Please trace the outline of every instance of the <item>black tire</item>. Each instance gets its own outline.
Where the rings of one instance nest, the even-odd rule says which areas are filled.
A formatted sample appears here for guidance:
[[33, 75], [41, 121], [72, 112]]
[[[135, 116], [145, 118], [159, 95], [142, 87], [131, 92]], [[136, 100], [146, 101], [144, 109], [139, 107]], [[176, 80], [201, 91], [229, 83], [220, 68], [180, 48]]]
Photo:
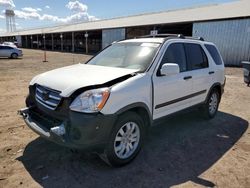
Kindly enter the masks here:
[[[117, 167], [122, 166], [132, 161], [137, 155], [141, 149], [144, 139], [145, 139], [146, 131], [144, 123], [142, 119], [137, 113], [131, 112], [126, 112], [119, 117], [112, 131], [111, 135], [102, 155], [101, 153], [100, 157], [109, 165]], [[135, 149], [131, 149], [131, 155], [126, 158], [120, 158], [116, 152], [115, 149], [117, 141], [115, 141], [115, 140], [119, 134], [119, 132], [122, 128], [126, 130], [128, 128], [124, 126], [128, 123], [131, 128], [131, 123], [135, 123], [137, 126], [136, 130], [139, 130], [139, 141], [134, 148]], [[128, 149], [124, 149], [127, 150], [123, 153], [126, 153]]]
[[[210, 93], [208, 97], [206, 102], [203, 107], [204, 115], [206, 119], [210, 119], [214, 118], [217, 113], [220, 101], [220, 97], [221, 97], [217, 89], [213, 89]], [[217, 106], [213, 106], [214, 103]], [[215, 98], [217, 99], [214, 99]]]
[[18, 58], [18, 54], [16, 53], [12, 53], [11, 56], [12, 59], [17, 59]]

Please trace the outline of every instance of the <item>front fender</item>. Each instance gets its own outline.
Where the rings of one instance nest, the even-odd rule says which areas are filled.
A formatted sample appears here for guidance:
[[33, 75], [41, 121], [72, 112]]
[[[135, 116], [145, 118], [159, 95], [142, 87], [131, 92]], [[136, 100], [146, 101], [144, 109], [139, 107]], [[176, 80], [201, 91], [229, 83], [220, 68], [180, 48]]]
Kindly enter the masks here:
[[143, 73], [144, 74], [139, 74], [124, 81], [115, 85], [111, 88], [111, 92], [109, 98], [104, 107], [101, 111], [101, 113], [106, 114], [111, 114], [120, 113], [136, 107], [141, 107], [145, 109], [149, 113], [147, 114], [152, 114], [152, 89], [151, 78], [149, 74]]

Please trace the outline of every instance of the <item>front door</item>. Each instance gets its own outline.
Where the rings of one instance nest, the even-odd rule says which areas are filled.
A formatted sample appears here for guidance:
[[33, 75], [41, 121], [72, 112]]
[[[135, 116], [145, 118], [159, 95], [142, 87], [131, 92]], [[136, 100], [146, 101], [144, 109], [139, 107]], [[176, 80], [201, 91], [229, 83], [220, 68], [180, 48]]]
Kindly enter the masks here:
[[[186, 60], [186, 57], [184, 48], [184, 44], [175, 42], [168, 45], [166, 50], [161, 60], [160, 66], [157, 71], [153, 76], [154, 97], [153, 114], [153, 120], [167, 115], [183, 109], [189, 107], [191, 101], [192, 87], [192, 71], [189, 71]], [[161, 66], [166, 63], [175, 63], [179, 65], [180, 69], [180, 73], [173, 75], [160, 76], [160, 70]]]

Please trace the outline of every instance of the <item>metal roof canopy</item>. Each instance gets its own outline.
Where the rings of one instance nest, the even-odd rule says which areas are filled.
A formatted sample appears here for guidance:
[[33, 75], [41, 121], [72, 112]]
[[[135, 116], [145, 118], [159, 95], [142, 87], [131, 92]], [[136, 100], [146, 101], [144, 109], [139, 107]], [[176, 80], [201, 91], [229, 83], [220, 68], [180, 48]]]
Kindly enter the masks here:
[[51, 27], [35, 29], [24, 30], [10, 33], [6, 33], [0, 34], [0, 37], [9, 36], [32, 35], [36, 34], [51, 33], [60, 33], [78, 31], [84, 31], [106, 29], [118, 28], [151, 25], [168, 24], [178, 23], [193, 22], [213, 20], [226, 19], [230, 19], [244, 17], [250, 17], [250, 0], [242, 0], [221, 4], [213, 4], [213, 5], [197, 7], [182, 9], [160, 12], [156, 13], [144, 14], [133, 16], [122, 17], [118, 18], [79, 23], [72, 24], [62, 25]]

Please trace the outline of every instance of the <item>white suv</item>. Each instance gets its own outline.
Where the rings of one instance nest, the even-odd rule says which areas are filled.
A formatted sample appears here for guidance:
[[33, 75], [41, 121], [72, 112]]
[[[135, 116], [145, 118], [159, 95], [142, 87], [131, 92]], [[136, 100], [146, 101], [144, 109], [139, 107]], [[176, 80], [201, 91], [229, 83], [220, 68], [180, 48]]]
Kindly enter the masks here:
[[79, 64], [50, 71], [34, 77], [30, 83], [28, 96], [26, 100], [27, 107], [19, 111], [28, 126], [44, 138], [65, 146], [78, 149], [90, 149], [98, 152], [105, 161], [114, 166], [124, 165], [132, 160], [138, 153], [142, 146], [147, 128], [151, 126], [155, 120], [196, 105], [201, 106], [206, 117], [213, 118], [216, 114], [225, 83], [224, 68], [223, 61], [214, 43], [206, 42], [201, 38], [197, 39], [180, 35], [171, 35], [146, 36], [142, 38], [120, 41], [114, 43], [84, 64]]

